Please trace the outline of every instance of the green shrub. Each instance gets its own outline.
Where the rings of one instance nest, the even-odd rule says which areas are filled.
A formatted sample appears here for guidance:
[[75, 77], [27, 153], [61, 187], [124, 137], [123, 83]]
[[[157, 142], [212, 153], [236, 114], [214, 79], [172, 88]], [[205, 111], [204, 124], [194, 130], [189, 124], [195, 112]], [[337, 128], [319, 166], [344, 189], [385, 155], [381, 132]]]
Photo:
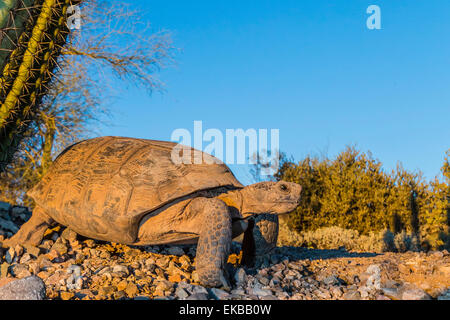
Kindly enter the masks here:
[[379, 232], [372, 232], [367, 235], [362, 235], [357, 231], [334, 226], [330, 227], [321, 228], [314, 231], [309, 231], [297, 232], [288, 227], [286, 222], [281, 219], [280, 224], [278, 246], [291, 246], [304, 247], [316, 249], [322, 249], [335, 250], [344, 247], [347, 251], [360, 252], [372, 252], [376, 253], [391, 252], [418, 251], [420, 246], [417, 237], [413, 234], [408, 234], [404, 231], [396, 235], [388, 230], [384, 230]]
[[[314, 237], [309, 233], [318, 230], [338, 231], [326, 228], [338, 227], [349, 231], [345, 234], [346, 239], [356, 238], [355, 231], [359, 237], [364, 236], [378, 239], [376, 243], [380, 242], [387, 230], [396, 236], [398, 243], [393, 245], [397, 251], [414, 249], [422, 244], [428, 248], [442, 248], [448, 246], [449, 222], [449, 194], [450, 166], [447, 158], [442, 170], [446, 181], [442, 182], [437, 178], [429, 184], [425, 182], [421, 173], [412, 173], [407, 171], [400, 165], [389, 174], [382, 169], [382, 163], [374, 159], [370, 153], [366, 154], [358, 151], [353, 147], [349, 147], [333, 160], [308, 157], [298, 163], [285, 162], [277, 174], [277, 179], [295, 182], [304, 186], [300, 205], [296, 211], [292, 213], [286, 222], [291, 229], [302, 235], [302, 241], [307, 241], [308, 237]], [[326, 233], [321, 232], [323, 245], [327, 245]]]

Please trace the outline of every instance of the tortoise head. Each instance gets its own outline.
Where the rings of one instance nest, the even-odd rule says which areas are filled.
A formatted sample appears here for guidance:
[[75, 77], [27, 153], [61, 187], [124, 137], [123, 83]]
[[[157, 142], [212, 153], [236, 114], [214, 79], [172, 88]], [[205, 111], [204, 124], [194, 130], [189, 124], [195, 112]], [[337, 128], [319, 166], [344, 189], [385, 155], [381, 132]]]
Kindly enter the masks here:
[[288, 213], [296, 209], [299, 204], [302, 187], [298, 184], [284, 181], [278, 182], [262, 182], [248, 186], [242, 189], [241, 192], [243, 203], [242, 214], [246, 215], [251, 214], [259, 214], [264, 213], [281, 214]]

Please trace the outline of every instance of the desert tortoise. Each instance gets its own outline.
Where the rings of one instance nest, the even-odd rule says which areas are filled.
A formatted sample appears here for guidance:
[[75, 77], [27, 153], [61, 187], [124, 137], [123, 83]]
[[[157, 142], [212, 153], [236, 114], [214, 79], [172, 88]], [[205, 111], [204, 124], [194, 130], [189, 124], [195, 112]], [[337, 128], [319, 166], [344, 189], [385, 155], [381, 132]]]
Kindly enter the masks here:
[[[198, 243], [196, 261], [196, 268], [200, 282], [204, 285], [214, 287], [226, 284], [224, 269], [230, 250], [232, 239], [245, 232], [249, 225], [249, 217], [258, 217], [252, 223], [256, 228], [248, 238], [258, 242], [243, 247], [262, 249], [275, 245], [278, 231], [278, 221], [275, 214], [289, 213], [297, 207], [300, 198], [301, 188], [298, 184], [286, 182], [264, 182], [245, 187], [238, 181], [227, 166], [210, 155], [200, 152], [204, 160], [201, 164], [174, 163], [172, 154], [177, 143], [118, 137], [101, 137], [76, 143], [61, 153], [40, 183], [29, 192], [36, 204], [32, 217], [15, 236], [7, 240], [4, 245], [26, 244], [37, 245], [41, 242], [46, 229], [56, 222], [70, 228], [80, 235], [95, 239], [131, 245], [185, 244]], [[187, 151], [192, 151], [192, 157], [198, 151], [187, 147], [179, 153], [184, 156]], [[250, 249], [244, 249], [244, 256], [251, 255]]]

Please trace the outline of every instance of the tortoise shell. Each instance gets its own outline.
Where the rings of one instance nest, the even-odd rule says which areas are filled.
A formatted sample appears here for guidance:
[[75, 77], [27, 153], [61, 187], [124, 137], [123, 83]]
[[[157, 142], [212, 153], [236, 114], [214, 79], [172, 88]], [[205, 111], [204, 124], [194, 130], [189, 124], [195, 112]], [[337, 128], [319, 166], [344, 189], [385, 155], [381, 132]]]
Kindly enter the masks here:
[[143, 216], [176, 200], [204, 190], [223, 187], [242, 188], [242, 184], [238, 181], [227, 166], [212, 156], [188, 147], [183, 151], [190, 150], [193, 159], [195, 152], [202, 154], [205, 160], [202, 164], [182, 164], [174, 164], [171, 155], [177, 143], [139, 139], [116, 137], [102, 137], [80, 142], [64, 150], [55, 160], [52, 166], [42, 180], [28, 193], [47, 214], [59, 223], [69, 227], [81, 235], [102, 240], [130, 244], [134, 242], [137, 236], [139, 224]]

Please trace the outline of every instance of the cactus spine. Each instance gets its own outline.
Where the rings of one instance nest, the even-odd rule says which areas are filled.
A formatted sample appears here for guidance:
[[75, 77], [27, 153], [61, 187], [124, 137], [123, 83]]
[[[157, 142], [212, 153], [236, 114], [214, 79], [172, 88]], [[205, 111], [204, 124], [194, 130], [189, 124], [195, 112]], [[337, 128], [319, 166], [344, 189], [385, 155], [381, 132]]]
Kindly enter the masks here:
[[47, 92], [48, 84], [54, 75], [54, 70], [57, 66], [57, 59], [61, 52], [61, 48], [66, 42], [69, 31], [67, 25], [67, 10], [71, 5], [79, 3], [81, 0], [4, 0], [0, 8], [0, 130], [0, 172], [2, 172], [11, 159], [31, 122], [33, 114], [37, 111], [40, 102]]

